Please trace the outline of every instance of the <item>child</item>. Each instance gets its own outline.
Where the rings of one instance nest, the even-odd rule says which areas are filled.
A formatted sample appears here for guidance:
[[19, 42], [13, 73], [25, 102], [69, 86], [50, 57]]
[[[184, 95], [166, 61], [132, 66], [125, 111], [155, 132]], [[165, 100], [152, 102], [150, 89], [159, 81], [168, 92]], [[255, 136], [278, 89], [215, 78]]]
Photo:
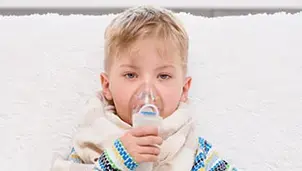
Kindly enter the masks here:
[[[165, 9], [148, 6], [140, 6], [126, 10], [115, 18], [106, 29], [105, 36], [105, 72], [100, 75], [102, 89], [94, 99], [90, 100], [90, 106], [84, 122], [74, 137], [72, 150], [67, 161], [57, 159], [53, 166], [52, 171], [80, 171], [89, 170], [102, 171], [137, 170], [141, 163], [153, 162], [155, 167], [151, 170], [162, 171], [190, 171], [205, 170], [210, 171], [236, 170], [225, 161], [219, 158], [208, 142], [196, 134], [194, 120], [192, 113], [189, 109], [191, 104], [188, 95], [192, 78], [187, 76], [188, 40], [188, 36], [184, 28], [171, 12]], [[161, 101], [160, 115], [163, 119], [160, 129], [151, 126], [141, 127], [132, 127], [132, 106], [131, 98], [138, 88], [143, 85], [153, 86], [152, 91], [156, 91]]]

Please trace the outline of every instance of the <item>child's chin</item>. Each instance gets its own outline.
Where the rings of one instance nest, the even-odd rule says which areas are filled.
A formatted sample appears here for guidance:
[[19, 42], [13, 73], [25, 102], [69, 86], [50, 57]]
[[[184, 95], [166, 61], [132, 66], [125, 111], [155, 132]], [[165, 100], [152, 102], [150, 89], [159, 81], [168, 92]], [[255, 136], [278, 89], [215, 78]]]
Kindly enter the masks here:
[[164, 119], [172, 115], [173, 113], [169, 114], [163, 114], [160, 116]]
[[124, 118], [120, 116], [117, 114], [118, 117], [124, 122], [130, 125], [131, 127], [132, 125], [132, 118]]

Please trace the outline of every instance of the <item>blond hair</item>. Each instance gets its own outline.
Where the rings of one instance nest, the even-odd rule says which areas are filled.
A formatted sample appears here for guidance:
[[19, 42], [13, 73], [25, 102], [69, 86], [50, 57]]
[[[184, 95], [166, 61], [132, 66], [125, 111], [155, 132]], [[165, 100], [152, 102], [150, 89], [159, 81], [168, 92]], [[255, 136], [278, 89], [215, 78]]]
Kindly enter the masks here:
[[105, 71], [108, 71], [112, 60], [116, 58], [121, 53], [130, 48], [133, 43], [137, 40], [152, 36], [155, 36], [155, 38], [165, 43], [169, 42], [173, 44], [175, 49], [172, 50], [177, 50], [183, 66], [186, 71], [187, 67], [188, 47], [188, 36], [184, 28], [178, 19], [174, 16], [172, 12], [166, 9], [157, 7], [149, 6], [137, 6], [126, 10], [115, 17], [106, 29], [105, 34], [104, 61], [104, 65]]

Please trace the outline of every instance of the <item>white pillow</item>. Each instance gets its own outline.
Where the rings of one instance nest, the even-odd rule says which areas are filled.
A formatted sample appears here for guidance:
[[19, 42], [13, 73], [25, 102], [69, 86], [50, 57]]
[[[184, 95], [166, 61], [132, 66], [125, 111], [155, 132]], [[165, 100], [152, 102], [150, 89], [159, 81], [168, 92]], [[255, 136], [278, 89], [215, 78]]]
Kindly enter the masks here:
[[[302, 138], [302, 64], [301, 44], [302, 40], [302, 13], [293, 15], [282, 13], [271, 15], [257, 15], [230, 17], [208, 18], [180, 13], [178, 15], [184, 23], [190, 37], [189, 73], [193, 78], [193, 83], [190, 95], [200, 103], [196, 109], [200, 111], [200, 135], [209, 140], [224, 158], [235, 165], [240, 169], [252, 171], [257, 170], [265, 171], [276, 170], [301, 170]], [[93, 16], [84, 16], [78, 15], [64, 16], [51, 14], [41, 15], [0, 17], [0, 77], [1, 81], [0, 98], [1, 105], [0, 114], [1, 148], [0, 159], [1, 163], [0, 170], [18, 170], [29, 171], [48, 170], [54, 151], [66, 156], [70, 152], [71, 138], [77, 123], [84, 113], [84, 104], [100, 86], [99, 74], [102, 70], [103, 46], [103, 36], [105, 27], [115, 15]]]

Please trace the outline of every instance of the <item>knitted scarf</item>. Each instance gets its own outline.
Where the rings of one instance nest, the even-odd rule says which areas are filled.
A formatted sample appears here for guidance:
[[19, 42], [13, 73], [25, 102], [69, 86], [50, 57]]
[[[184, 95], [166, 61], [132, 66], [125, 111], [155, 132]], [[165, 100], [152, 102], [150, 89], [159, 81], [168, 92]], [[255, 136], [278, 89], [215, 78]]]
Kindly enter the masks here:
[[[130, 125], [121, 120], [115, 112], [115, 107], [107, 101], [101, 93], [98, 93], [97, 97], [90, 100], [88, 104], [88, 110], [83, 123], [74, 137], [73, 142], [73, 146], [76, 152], [84, 162], [86, 164], [95, 164], [95, 163], [102, 152], [107, 148], [111, 148], [115, 140], [124, 134], [124, 133], [132, 128]], [[177, 110], [173, 114], [162, 120], [162, 125], [159, 130], [160, 134], [164, 141], [160, 147], [161, 151], [158, 161], [154, 163], [154, 167], [153, 171], [158, 171], [191, 170], [198, 147], [197, 135], [195, 133], [195, 122], [189, 106], [189, 100], [185, 103], [181, 102]], [[71, 171], [77, 170], [74, 165], [72, 170], [69, 166], [64, 166]], [[66, 165], [70, 164], [70, 162], [66, 163]], [[60, 165], [63, 165], [61, 161]]]

